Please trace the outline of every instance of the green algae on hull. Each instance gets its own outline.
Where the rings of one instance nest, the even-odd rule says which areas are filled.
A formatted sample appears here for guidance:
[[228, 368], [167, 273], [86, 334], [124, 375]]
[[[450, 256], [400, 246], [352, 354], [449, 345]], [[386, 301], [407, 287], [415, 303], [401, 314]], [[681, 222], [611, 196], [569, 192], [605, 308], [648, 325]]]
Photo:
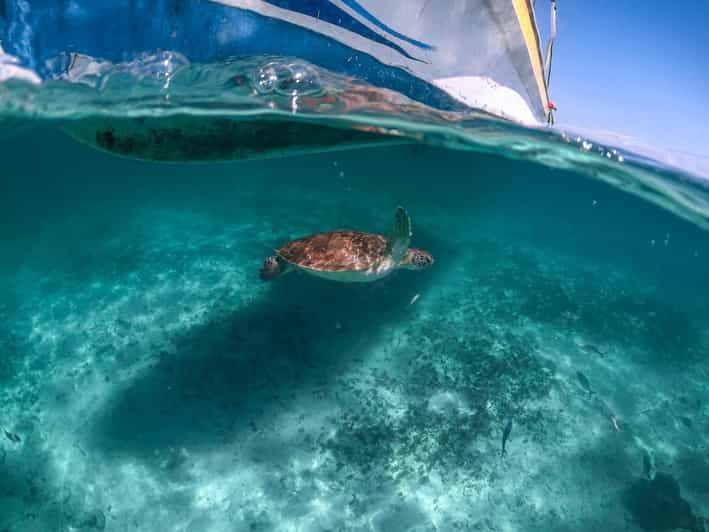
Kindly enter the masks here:
[[119, 155], [136, 159], [161, 162], [199, 162], [222, 161], [291, 155], [412, 142], [403, 138], [382, 135], [373, 130], [338, 127], [333, 124], [324, 124], [274, 116], [261, 115], [252, 119], [246, 118], [233, 119], [224, 117], [194, 116], [184, 114], [164, 117], [131, 117], [89, 118], [67, 123], [64, 128], [72, 137], [93, 147]]

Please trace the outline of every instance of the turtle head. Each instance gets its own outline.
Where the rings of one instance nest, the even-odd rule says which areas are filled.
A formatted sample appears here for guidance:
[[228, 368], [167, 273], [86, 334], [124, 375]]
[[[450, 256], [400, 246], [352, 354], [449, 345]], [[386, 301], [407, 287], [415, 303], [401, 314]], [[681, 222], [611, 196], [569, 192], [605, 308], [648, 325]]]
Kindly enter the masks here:
[[415, 248], [410, 248], [401, 263], [401, 267], [413, 270], [420, 270], [428, 268], [434, 264], [434, 258], [429, 252]]
[[265, 281], [269, 281], [275, 279], [279, 275], [284, 272], [285, 268], [285, 264], [283, 260], [279, 257], [274, 255], [269, 257], [265, 260], [262, 268], [259, 273], [261, 279]]

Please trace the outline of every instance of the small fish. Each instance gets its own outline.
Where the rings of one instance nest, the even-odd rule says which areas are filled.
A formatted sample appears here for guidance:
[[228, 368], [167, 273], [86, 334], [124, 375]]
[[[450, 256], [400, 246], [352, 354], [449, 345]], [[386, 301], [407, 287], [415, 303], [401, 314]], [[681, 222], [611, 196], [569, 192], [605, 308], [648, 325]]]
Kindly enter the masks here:
[[647, 451], [643, 451], [643, 474], [648, 480], [652, 480], [652, 474], [653, 468], [652, 459], [650, 455]]
[[598, 354], [601, 358], [605, 357], [605, 353], [595, 346], [590, 344], [577, 344], [580, 348], [593, 353]]
[[617, 419], [615, 415], [612, 415], [611, 418], [612, 424], [613, 422], [614, 427], [617, 432], [621, 432], [621, 430], [618, 424]]
[[587, 390], [590, 393], [592, 393], [592, 389], [591, 389], [589, 380], [588, 379], [582, 372], [578, 371], [576, 375], [579, 381], [583, 388]]
[[76, 443], [72, 446], [74, 447], [79, 450], [79, 451], [82, 455], [82, 456], [86, 457], [88, 456], [87, 452], [78, 444]]
[[679, 416], [680, 421], [688, 428], [691, 428], [692, 426], [692, 420], [689, 418], [685, 416]]
[[513, 423], [512, 425], [512, 420], [509, 420], [503, 431], [502, 442], [502, 456], [506, 456], [506, 444], [509, 438], [512, 429]]
[[419, 299], [420, 295], [418, 293], [414, 295], [410, 301], [410, 305], [411, 305], [415, 304], [418, 299]]
[[16, 434], [3, 429], [3, 431], [5, 435], [8, 439], [9, 440], [14, 443], [19, 443], [21, 440], [20, 436]]

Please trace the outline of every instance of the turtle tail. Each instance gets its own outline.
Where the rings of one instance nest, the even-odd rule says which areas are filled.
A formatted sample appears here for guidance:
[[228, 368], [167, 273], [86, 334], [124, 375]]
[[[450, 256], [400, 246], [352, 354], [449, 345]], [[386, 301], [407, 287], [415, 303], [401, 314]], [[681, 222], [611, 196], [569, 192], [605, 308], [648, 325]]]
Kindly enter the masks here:
[[264, 281], [269, 281], [274, 279], [286, 271], [286, 265], [284, 261], [277, 256], [274, 255], [267, 258], [259, 272], [260, 279]]

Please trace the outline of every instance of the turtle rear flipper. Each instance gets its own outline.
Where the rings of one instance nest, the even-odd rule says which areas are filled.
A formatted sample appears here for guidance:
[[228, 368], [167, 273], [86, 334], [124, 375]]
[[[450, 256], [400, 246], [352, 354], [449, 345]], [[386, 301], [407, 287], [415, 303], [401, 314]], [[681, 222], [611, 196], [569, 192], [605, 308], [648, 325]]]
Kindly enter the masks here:
[[388, 239], [387, 248], [387, 255], [390, 255], [395, 264], [400, 263], [405, 257], [409, 248], [412, 236], [411, 221], [409, 216], [403, 207], [398, 207], [396, 211], [394, 225]]

